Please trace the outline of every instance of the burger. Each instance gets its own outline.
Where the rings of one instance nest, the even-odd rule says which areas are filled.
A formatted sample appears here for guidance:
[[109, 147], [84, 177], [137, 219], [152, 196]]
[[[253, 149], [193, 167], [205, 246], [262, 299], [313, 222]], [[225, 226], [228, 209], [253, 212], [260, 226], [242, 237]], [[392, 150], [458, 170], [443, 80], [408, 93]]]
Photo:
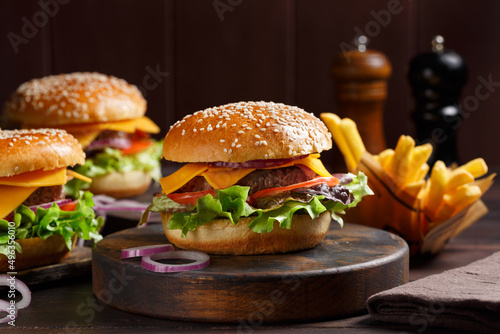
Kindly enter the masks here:
[[179, 248], [201, 251], [212, 254], [243, 255], [280, 253], [312, 248], [321, 242], [329, 229], [332, 218], [342, 225], [342, 219], [338, 214], [348, 208], [356, 206], [363, 196], [371, 193], [364, 174], [330, 174], [319, 159], [321, 152], [332, 148], [331, 136], [326, 127], [318, 118], [300, 108], [272, 102], [240, 102], [206, 109], [185, 117], [172, 126], [163, 141], [163, 157], [168, 160], [185, 164], [174, 173], [161, 179], [162, 193], [154, 197], [151, 204], [143, 214], [140, 224], [146, 223], [149, 212], [160, 212], [164, 232], [169, 241]]
[[93, 209], [92, 194], [88, 192], [82, 193], [76, 198], [66, 198], [65, 185], [69, 180], [77, 178], [90, 182], [86, 177], [66, 168], [78, 164], [83, 164], [86, 156], [77, 140], [66, 132], [58, 129], [37, 129], [35, 130], [0, 130], [0, 272], [12, 272], [58, 262], [67, 257], [77, 237], [98, 242], [101, 238], [99, 231], [103, 224], [102, 217], [96, 218]]
[[158, 126], [145, 116], [146, 102], [137, 87], [129, 84], [124, 80], [98, 73], [72, 73], [48, 76], [21, 84], [4, 106], [2, 121], [4, 127], [17, 128], [61, 128], [72, 134], [81, 144], [85, 151], [87, 158], [84, 164], [76, 168], [77, 172], [93, 179], [91, 184], [75, 180], [75, 188], [87, 189], [96, 194], [104, 194], [118, 198], [135, 196], [144, 193], [151, 184], [152, 179], [158, 180], [161, 176], [160, 167], [161, 143], [152, 139], [151, 135], [159, 132]]

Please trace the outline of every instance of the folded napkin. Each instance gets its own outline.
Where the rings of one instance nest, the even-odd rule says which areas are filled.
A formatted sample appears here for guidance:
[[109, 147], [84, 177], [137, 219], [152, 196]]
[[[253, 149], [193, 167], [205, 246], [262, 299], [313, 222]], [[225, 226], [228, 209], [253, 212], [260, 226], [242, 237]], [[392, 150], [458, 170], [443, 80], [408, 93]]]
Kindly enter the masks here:
[[486, 258], [472, 263], [468, 265], [424, 278], [373, 295], [367, 301], [367, 307], [370, 314], [374, 319], [387, 322], [407, 324], [422, 332], [428, 327], [439, 327], [469, 331], [477, 333], [500, 333], [500, 251]]

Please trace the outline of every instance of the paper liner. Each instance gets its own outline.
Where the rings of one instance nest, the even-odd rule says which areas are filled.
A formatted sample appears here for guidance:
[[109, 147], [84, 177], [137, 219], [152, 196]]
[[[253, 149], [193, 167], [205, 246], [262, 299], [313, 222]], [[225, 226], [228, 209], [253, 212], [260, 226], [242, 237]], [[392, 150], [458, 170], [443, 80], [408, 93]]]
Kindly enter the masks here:
[[[445, 221], [439, 222], [430, 222], [421, 209], [421, 199], [402, 190], [385, 173], [377, 160], [370, 154], [365, 152], [357, 169], [368, 175], [368, 184], [374, 192], [374, 196], [365, 196], [356, 208], [347, 212], [345, 220], [349, 222], [360, 224], [390, 231], [400, 236], [408, 243], [411, 255], [438, 254], [447, 242], [485, 215], [489, 211], [484, 203], [479, 199], [463, 210]], [[475, 182], [482, 190], [482, 194], [492, 185], [494, 174], [486, 178]]]

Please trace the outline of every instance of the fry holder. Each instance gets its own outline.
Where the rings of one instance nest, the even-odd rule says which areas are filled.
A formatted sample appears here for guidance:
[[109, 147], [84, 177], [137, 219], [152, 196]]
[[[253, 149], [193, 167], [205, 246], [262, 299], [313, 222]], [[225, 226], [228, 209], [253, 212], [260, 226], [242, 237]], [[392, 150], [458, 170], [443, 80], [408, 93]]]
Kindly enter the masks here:
[[[360, 202], [355, 210], [350, 210], [346, 215], [346, 221], [389, 231], [400, 236], [408, 243], [411, 256], [425, 256], [438, 254], [449, 241], [475, 222], [488, 213], [488, 209], [480, 198], [461, 211], [446, 220], [438, 222], [430, 220], [425, 214], [423, 209], [422, 198], [408, 193], [396, 185], [390, 177], [385, 173], [380, 164], [370, 153], [364, 152], [355, 172], [361, 171], [368, 176], [368, 184], [374, 192], [374, 196], [367, 196]], [[494, 174], [473, 182], [481, 188], [483, 194], [487, 191], [493, 182]]]

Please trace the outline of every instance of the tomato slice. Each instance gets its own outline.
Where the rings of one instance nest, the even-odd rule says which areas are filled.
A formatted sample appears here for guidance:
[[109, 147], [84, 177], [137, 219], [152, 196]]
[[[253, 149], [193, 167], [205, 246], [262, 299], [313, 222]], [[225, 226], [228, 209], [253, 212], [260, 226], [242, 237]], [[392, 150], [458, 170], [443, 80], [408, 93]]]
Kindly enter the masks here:
[[331, 176], [333, 177], [317, 177], [313, 179], [295, 184], [283, 187], [279, 187], [264, 189], [254, 193], [251, 197], [250, 204], [255, 198], [267, 197], [271, 197], [283, 192], [289, 191], [294, 189], [311, 187], [319, 184], [326, 183], [330, 188], [340, 183], [337, 177]]
[[63, 211], [74, 211], [78, 202], [76, 199], [75, 201], [65, 204], [59, 207]]
[[122, 153], [126, 155], [137, 153], [144, 150], [153, 144], [153, 140], [148, 139], [146, 140], [132, 140], [132, 142], [131, 146], [125, 149], [121, 149]]
[[198, 199], [208, 194], [215, 196], [215, 192], [213, 188], [209, 190], [201, 191], [197, 192], [179, 193], [172, 193], [168, 195], [167, 196], [174, 201], [181, 204], [189, 204], [196, 205]]

